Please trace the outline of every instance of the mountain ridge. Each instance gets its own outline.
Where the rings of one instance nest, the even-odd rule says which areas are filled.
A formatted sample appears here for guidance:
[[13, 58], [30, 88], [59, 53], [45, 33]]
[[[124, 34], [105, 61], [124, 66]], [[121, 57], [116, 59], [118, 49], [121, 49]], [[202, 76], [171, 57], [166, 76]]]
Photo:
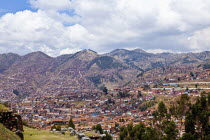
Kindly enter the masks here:
[[[0, 54], [0, 64], [9, 64], [1, 71], [0, 75], [2, 79], [0, 82], [1, 87], [0, 88], [1, 94], [16, 97], [10, 92], [15, 89], [19, 91], [21, 95], [46, 93], [53, 94], [58, 94], [62, 92], [66, 92], [84, 89], [97, 89], [106, 86], [111, 89], [122, 87], [127, 83], [137, 78], [142, 73], [153, 69], [171, 66], [183, 67], [203, 65], [208, 69], [210, 57], [210, 52], [208, 51], [197, 53], [186, 53], [180, 54], [168, 53], [156, 54], [148, 53], [142, 50], [132, 50], [118, 49], [103, 55], [91, 50], [85, 50], [72, 54], [68, 54], [55, 57], [51, 57], [42, 52], [33, 52], [23, 56], [20, 56], [16, 54]], [[7, 58], [11, 58], [11, 63], [7, 63]]]

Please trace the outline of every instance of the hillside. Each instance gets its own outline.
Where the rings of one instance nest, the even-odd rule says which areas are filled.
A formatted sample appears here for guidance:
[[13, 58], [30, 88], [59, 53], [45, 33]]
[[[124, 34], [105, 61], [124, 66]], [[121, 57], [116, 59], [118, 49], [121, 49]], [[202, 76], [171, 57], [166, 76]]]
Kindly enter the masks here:
[[[133, 50], [117, 49], [107, 54], [101, 55], [94, 51], [90, 50], [85, 50], [72, 54], [68, 54], [56, 57], [51, 57], [41, 52], [35, 52], [22, 56], [10, 53], [0, 55], [0, 61], [2, 66], [5, 65], [2, 69], [0, 85], [0, 94], [3, 99], [13, 99], [17, 96], [22, 97], [35, 94], [37, 95], [45, 93], [46, 94], [58, 94], [62, 92], [67, 92], [76, 91], [84, 89], [99, 89], [105, 86], [111, 89], [122, 87], [131, 81], [142, 81], [137, 78], [144, 73], [147, 73], [146, 76], [155, 73], [155, 69], [160, 69], [158, 73], [161, 73], [161, 68], [170, 71], [171, 67], [180, 67], [184, 69], [188, 68], [193, 69], [200, 65], [207, 67], [207, 63], [210, 59], [210, 52], [176, 54], [168, 53], [152, 54], [140, 49]], [[12, 93], [11, 91], [18, 91], [18, 95]], [[171, 71], [170, 75], [174, 71]]]
[[6, 54], [0, 54], [0, 73], [1, 73], [10, 68], [14, 63], [20, 59], [20, 56], [16, 54], [10, 53]]
[[1, 124], [0, 125], [0, 139], [3, 140], [20, 140], [20, 138], [15, 134], [6, 128]]

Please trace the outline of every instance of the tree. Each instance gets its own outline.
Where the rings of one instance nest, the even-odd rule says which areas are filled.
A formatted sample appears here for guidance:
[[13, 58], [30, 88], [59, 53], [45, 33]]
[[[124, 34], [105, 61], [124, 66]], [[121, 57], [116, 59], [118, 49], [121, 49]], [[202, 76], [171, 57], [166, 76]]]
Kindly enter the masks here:
[[208, 106], [210, 106], [210, 91], [208, 94]]
[[117, 128], [121, 125], [119, 123], [115, 123], [115, 128]]
[[176, 115], [176, 109], [174, 105], [175, 104], [171, 104], [169, 109], [169, 113], [172, 115]]
[[149, 90], [150, 88], [151, 87], [147, 84], [143, 86], [144, 91], [145, 90]]
[[56, 131], [56, 126], [54, 124], [51, 128], [51, 130], [55, 129]]
[[96, 124], [98, 125], [92, 127], [92, 129], [100, 132], [100, 134], [103, 134], [104, 133], [102, 128], [100, 124]]
[[103, 89], [103, 92], [107, 95], [108, 94], [108, 90], [105, 86]]
[[187, 112], [185, 123], [185, 132], [188, 133], [194, 134], [195, 132], [195, 121], [192, 113], [190, 111], [188, 114]]
[[13, 93], [18, 96], [19, 95], [19, 91], [15, 89], [13, 89]]
[[158, 105], [158, 113], [159, 113], [161, 117], [165, 117], [165, 116], [167, 112], [167, 110], [164, 103], [163, 102], [162, 100]]
[[178, 132], [177, 128], [176, 130], [176, 125], [174, 121], [169, 121], [168, 123], [167, 121], [165, 128], [164, 127], [164, 132], [166, 135], [164, 137], [165, 140], [175, 140], [177, 136]]
[[207, 107], [206, 95], [205, 97], [206, 92], [204, 90], [201, 94], [200, 100], [201, 102], [201, 107], [204, 109], [208, 108]]
[[140, 91], [138, 91], [138, 97], [142, 97], [142, 92]]
[[75, 126], [73, 122], [72, 118], [71, 118], [68, 123], [68, 127], [73, 127], [71, 128], [75, 129]]
[[140, 123], [134, 126], [133, 125], [132, 123], [131, 123], [126, 126], [122, 126], [120, 129], [120, 140], [160, 140], [160, 135], [159, 131], [155, 128], [149, 127], [145, 127], [145, 126], [141, 121]]
[[208, 131], [209, 131], [208, 124], [209, 118], [208, 120], [209, 115], [208, 117], [208, 112], [205, 110], [204, 109], [201, 113], [200, 115], [199, 113], [199, 121], [201, 125], [201, 131], [202, 137], [206, 137], [204, 136], [209, 134]]
[[105, 131], [106, 139], [107, 140], [113, 140], [112, 136], [106, 132]]
[[195, 84], [195, 88], [197, 89], [198, 88], [198, 84]]
[[145, 125], [144, 124], [140, 122], [140, 123], [135, 126], [134, 127], [133, 129], [134, 139], [142, 140], [144, 136], [143, 136], [145, 133]]
[[180, 130], [181, 132], [181, 128], [183, 123], [182, 121], [184, 115], [185, 116], [186, 113], [189, 108], [189, 104], [190, 106], [189, 102], [189, 98], [188, 94], [182, 94], [179, 100], [177, 101], [178, 105], [176, 110], [176, 114], [179, 119], [181, 120], [181, 125]]
[[194, 77], [194, 75], [191, 71], [190, 73], [190, 77]]
[[124, 140], [128, 135], [128, 131], [126, 126], [122, 126], [120, 129], [120, 140]]
[[189, 91], [189, 88], [187, 86], [185, 91]]
[[142, 135], [144, 136], [142, 136], [144, 140], [160, 140], [160, 134], [157, 132], [160, 132], [156, 129], [151, 127], [146, 127], [145, 130], [145, 134]]
[[118, 97], [122, 98], [129, 97], [131, 95], [129, 93], [120, 91], [119, 90]]
[[56, 128], [56, 131], [61, 131], [61, 126], [59, 124]]
[[193, 134], [189, 133], [184, 133], [181, 139], [182, 140], [196, 140], [195, 136]]

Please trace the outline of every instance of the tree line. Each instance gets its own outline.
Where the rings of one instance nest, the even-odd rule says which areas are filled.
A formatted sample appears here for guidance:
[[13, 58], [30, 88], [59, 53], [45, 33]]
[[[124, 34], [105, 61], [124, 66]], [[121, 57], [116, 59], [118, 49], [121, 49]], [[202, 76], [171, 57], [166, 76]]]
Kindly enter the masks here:
[[[146, 126], [142, 121], [138, 125], [134, 125], [131, 123], [120, 127], [120, 140], [210, 140], [210, 119], [209, 121], [210, 115], [210, 93], [207, 94], [204, 90], [199, 97], [197, 97], [195, 102], [192, 102], [187, 94], [182, 94], [180, 98], [168, 107], [161, 101], [158, 105], [157, 111], [153, 112], [153, 119], [151, 122], [150, 126]], [[180, 125], [179, 128], [174, 120], [178, 120]], [[181, 134], [183, 127], [186, 131], [182, 134]]]

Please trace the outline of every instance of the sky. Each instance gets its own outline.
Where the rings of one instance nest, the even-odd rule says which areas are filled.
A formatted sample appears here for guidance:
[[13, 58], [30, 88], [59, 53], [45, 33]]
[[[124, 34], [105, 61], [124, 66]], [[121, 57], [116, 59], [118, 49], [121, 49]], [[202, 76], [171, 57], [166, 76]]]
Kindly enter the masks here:
[[0, 54], [10, 52], [17, 53], [21, 55], [36, 51], [41, 51], [51, 56], [56, 56], [64, 54], [70, 54], [85, 49], [90, 49], [102, 53], [106, 53], [118, 49], [142, 49], [146, 51], [154, 53], [171, 52], [179, 53], [182, 52], [193, 52], [210, 51], [210, 0], [122, 0], [0, 0]]

